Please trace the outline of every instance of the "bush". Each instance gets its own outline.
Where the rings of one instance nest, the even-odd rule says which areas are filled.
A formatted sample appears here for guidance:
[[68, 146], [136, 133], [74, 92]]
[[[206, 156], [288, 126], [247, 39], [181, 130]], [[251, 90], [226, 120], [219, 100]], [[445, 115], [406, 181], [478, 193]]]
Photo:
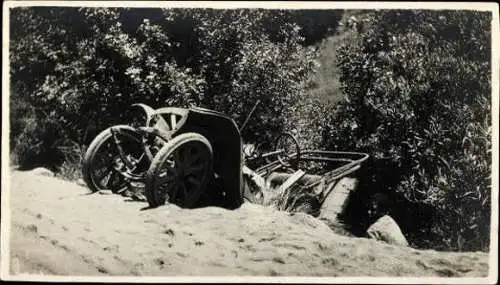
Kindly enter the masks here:
[[[205, 93], [200, 105], [226, 113], [240, 125], [243, 123], [251, 108], [259, 99], [260, 103], [242, 134], [245, 140], [253, 142], [258, 141], [268, 145], [286, 126], [293, 112], [293, 106], [302, 99], [305, 87], [304, 82], [315, 67], [313, 59], [315, 55], [312, 49], [302, 48], [303, 39], [298, 24], [284, 21], [280, 13], [270, 10], [202, 10], [194, 9], [181, 12], [176, 10], [166, 11], [173, 23], [184, 23], [187, 17], [193, 26], [192, 34], [197, 35], [197, 46], [199, 51], [191, 62], [191, 68], [198, 69], [206, 83]], [[268, 31], [269, 20], [275, 23], [276, 30]]]
[[10, 140], [10, 145], [13, 155], [12, 154], [10, 164], [18, 165], [22, 168], [30, 168], [38, 166], [45, 166], [53, 170], [64, 160], [63, 156], [57, 149], [55, 145], [58, 135], [56, 131], [57, 127], [49, 120], [41, 116], [41, 114], [35, 115], [35, 108], [21, 97], [19, 100], [10, 100], [10, 136], [16, 138], [15, 140]]
[[[141, 102], [156, 107], [171, 105], [184, 107], [193, 106], [207, 107], [226, 113], [240, 125], [257, 99], [262, 102], [243, 133], [245, 140], [269, 142], [289, 123], [285, 118], [289, 117], [292, 107], [303, 95], [304, 81], [313, 69], [313, 52], [301, 46], [303, 40], [298, 25], [292, 22], [283, 21], [272, 31], [266, 30], [265, 23], [281, 17], [279, 13], [269, 10], [155, 9], [136, 9], [49, 7], [12, 8], [10, 30], [11, 102], [22, 97], [33, 109], [30, 120], [33, 127], [21, 136], [18, 125], [12, 124], [11, 141], [18, 141], [23, 148], [13, 150], [36, 155], [41, 152], [34, 149], [39, 141], [52, 150], [75, 143], [84, 149], [98, 132], [112, 124], [127, 123], [126, 110], [132, 103]], [[50, 134], [57, 134], [57, 138], [49, 139]]]
[[[369, 187], [373, 190], [401, 193], [408, 201], [432, 207], [435, 216], [427, 233], [409, 233], [411, 240], [418, 245], [423, 245], [429, 236], [434, 248], [461, 250], [488, 250], [489, 238], [491, 191], [490, 184], [491, 162], [491, 137], [490, 96], [491, 92], [490, 57], [491, 14], [469, 11], [375, 11], [346, 16], [343, 20], [343, 28], [357, 31], [357, 37], [339, 47], [338, 58], [341, 74], [340, 78], [345, 98], [324, 133], [324, 145], [335, 148], [355, 149], [370, 153], [373, 159], [370, 169]], [[400, 221], [403, 226], [412, 222]]]

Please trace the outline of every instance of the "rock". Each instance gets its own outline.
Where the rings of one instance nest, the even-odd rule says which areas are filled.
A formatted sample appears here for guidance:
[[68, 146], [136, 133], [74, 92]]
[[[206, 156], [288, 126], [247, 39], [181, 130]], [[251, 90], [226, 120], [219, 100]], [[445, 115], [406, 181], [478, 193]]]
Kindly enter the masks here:
[[385, 215], [377, 220], [377, 221], [368, 228], [367, 233], [368, 237], [374, 239], [384, 241], [390, 244], [395, 245], [404, 246], [408, 246], [408, 243], [397, 223], [389, 216]]
[[48, 169], [41, 167], [39, 167], [32, 170], [31, 171], [33, 174], [43, 176], [54, 177], [55, 175], [56, 174]]

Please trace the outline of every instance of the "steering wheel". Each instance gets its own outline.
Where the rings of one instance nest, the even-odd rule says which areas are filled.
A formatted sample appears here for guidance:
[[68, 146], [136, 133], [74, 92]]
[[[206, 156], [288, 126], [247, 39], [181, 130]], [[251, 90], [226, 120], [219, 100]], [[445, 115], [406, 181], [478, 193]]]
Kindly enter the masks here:
[[275, 142], [275, 148], [274, 146], [275, 151], [281, 151], [277, 155], [277, 159], [283, 166], [288, 167], [296, 167], [300, 159], [300, 149], [299, 144], [296, 138], [291, 133], [285, 132], [279, 135]]

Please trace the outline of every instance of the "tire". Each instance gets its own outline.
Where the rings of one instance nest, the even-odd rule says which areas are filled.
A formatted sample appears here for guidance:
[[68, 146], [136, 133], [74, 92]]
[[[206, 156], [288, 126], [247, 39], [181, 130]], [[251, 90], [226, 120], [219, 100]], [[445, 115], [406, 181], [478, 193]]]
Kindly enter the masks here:
[[[113, 192], [121, 192], [127, 185], [125, 179], [112, 169], [110, 169], [109, 179], [113, 178], [115, 181], [108, 189], [99, 184], [99, 181], [96, 181], [96, 175], [93, 170], [93, 167], [100, 155], [106, 155], [104, 147], [107, 147], [112, 137], [111, 128], [119, 129], [122, 137], [129, 139], [133, 142], [137, 142], [139, 146], [141, 139], [141, 135], [135, 131], [132, 127], [125, 125], [118, 125], [106, 129], [97, 135], [88, 147], [83, 160], [83, 167], [82, 169], [83, 179], [92, 192], [96, 192], [102, 190], [110, 190]], [[113, 168], [113, 161], [111, 161], [117, 157], [110, 156], [109, 151], [107, 154], [110, 161], [108, 167]]]
[[[212, 147], [208, 140], [200, 134], [194, 133], [185, 133], [175, 137], [164, 145], [155, 156], [146, 175], [145, 195], [149, 204], [152, 208], [163, 205], [167, 202], [176, 204], [181, 207], [186, 208], [192, 208], [198, 201], [200, 197], [213, 177], [213, 152]], [[201, 159], [201, 163], [198, 164], [201, 170], [193, 171], [194, 167], [188, 168]], [[179, 189], [183, 189], [181, 195], [184, 197], [179, 199]], [[189, 176], [192, 180], [198, 179], [196, 184], [190, 182]], [[187, 186], [189, 181], [192, 187]], [[189, 154], [185, 153], [190, 148]], [[192, 154], [194, 148], [196, 153]], [[187, 160], [192, 164], [188, 165]], [[199, 157], [195, 159], [192, 157]]]

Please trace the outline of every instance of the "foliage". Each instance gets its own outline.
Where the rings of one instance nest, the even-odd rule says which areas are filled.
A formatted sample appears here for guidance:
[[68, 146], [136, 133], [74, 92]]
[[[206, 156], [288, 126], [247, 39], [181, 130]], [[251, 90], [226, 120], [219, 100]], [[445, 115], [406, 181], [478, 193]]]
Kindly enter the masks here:
[[20, 166], [20, 168], [30, 168], [38, 166], [45, 166], [53, 170], [58, 164], [62, 163], [63, 159], [62, 155], [53, 147], [57, 139], [57, 128], [51, 120], [45, 120], [44, 124], [39, 123], [43, 114], [35, 114], [35, 108], [20, 97], [19, 100], [10, 100], [10, 108], [11, 136], [18, 139], [10, 141], [10, 146], [13, 151], [10, 163], [16, 165]]
[[[211, 108], [226, 113], [241, 124], [253, 104], [258, 100], [262, 102], [243, 134], [245, 139], [268, 142], [290, 122], [286, 121], [294, 105], [304, 94], [304, 81], [314, 67], [313, 61], [314, 53], [300, 44], [304, 41], [297, 23], [287, 20], [283, 12], [268, 10], [155, 9], [74, 8], [70, 7], [31, 7], [12, 9], [10, 30], [11, 102], [23, 99], [32, 110], [26, 118], [31, 121], [28, 129], [23, 117], [13, 116], [11, 127], [12, 148], [20, 157], [20, 163], [25, 164], [41, 154], [36, 142], [42, 142], [48, 153], [58, 152], [68, 160], [68, 156], [59, 151], [61, 145], [78, 144], [83, 149], [99, 131], [112, 124], [127, 122], [127, 109], [132, 103], [141, 102], [156, 107], [171, 105], [188, 107], [193, 105]], [[266, 23], [277, 22], [273, 30], [266, 29]]]
[[[193, 9], [179, 13], [175, 10], [168, 10], [170, 20], [177, 23], [188, 17], [193, 25], [193, 33], [197, 35], [197, 46], [200, 51], [196, 59], [191, 61], [191, 68], [198, 69], [207, 83], [202, 106], [224, 112], [241, 124], [257, 100], [261, 102], [242, 134], [245, 140], [269, 142], [284, 128], [287, 118], [291, 116], [292, 107], [303, 96], [304, 82], [308, 75], [314, 69], [313, 52], [300, 46], [303, 39], [299, 33], [300, 29], [296, 24], [282, 21], [280, 13], [268, 10], [201, 10]], [[278, 22], [279, 29], [270, 34], [267, 29], [269, 21]], [[282, 22], [274, 21], [281, 18]]]
[[[432, 243], [437, 248], [464, 250], [488, 249], [489, 244], [490, 206], [491, 200], [490, 175], [491, 171], [490, 62], [490, 30], [491, 14], [469, 11], [394, 11], [373, 11], [346, 16], [342, 22], [343, 28], [355, 31], [358, 35], [338, 48], [338, 58], [341, 75], [340, 79], [345, 98], [324, 133], [325, 145], [334, 148], [356, 149], [370, 153], [373, 158], [369, 171], [372, 190], [401, 193], [407, 200], [432, 207], [435, 216], [426, 235], [433, 238]], [[412, 240], [417, 243], [423, 238], [422, 233], [409, 233]], [[410, 221], [399, 221], [404, 226]]]

